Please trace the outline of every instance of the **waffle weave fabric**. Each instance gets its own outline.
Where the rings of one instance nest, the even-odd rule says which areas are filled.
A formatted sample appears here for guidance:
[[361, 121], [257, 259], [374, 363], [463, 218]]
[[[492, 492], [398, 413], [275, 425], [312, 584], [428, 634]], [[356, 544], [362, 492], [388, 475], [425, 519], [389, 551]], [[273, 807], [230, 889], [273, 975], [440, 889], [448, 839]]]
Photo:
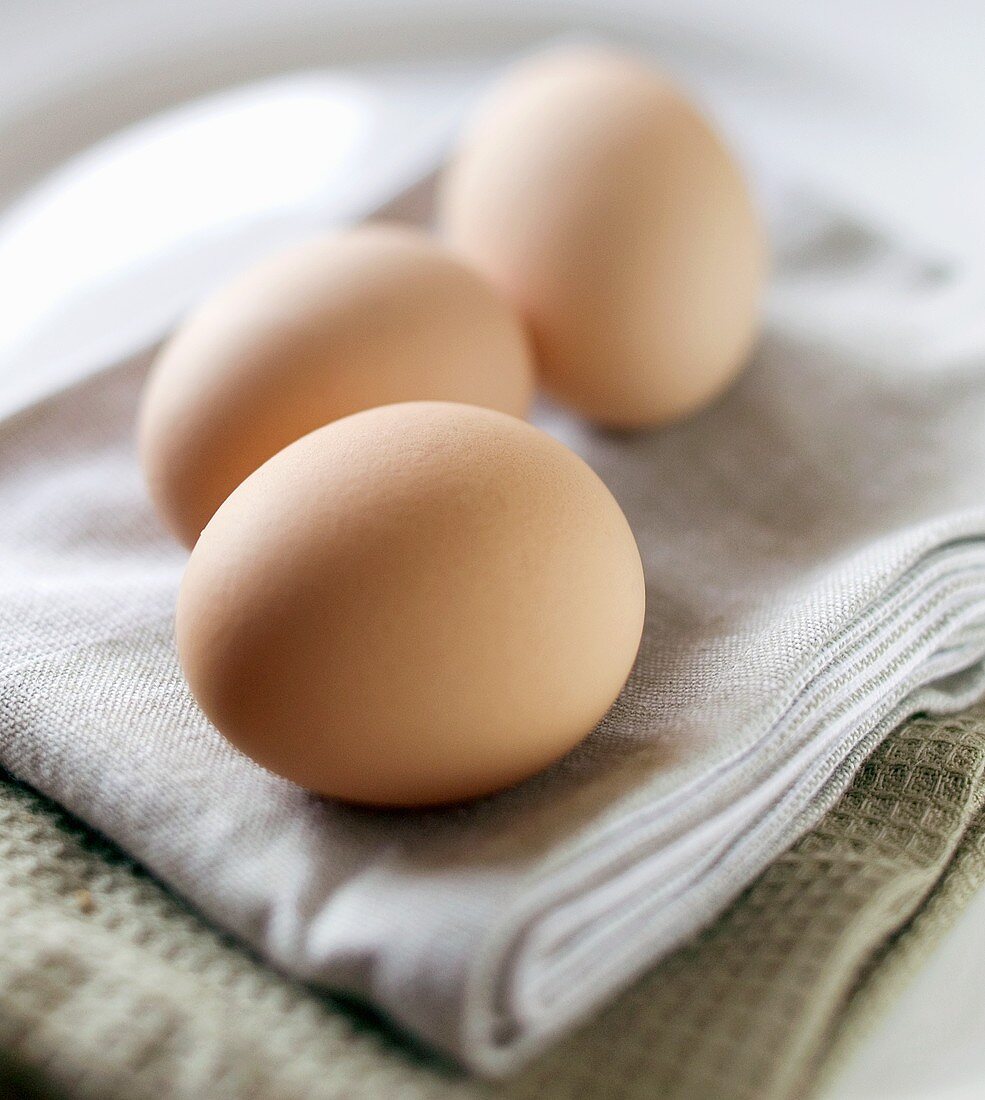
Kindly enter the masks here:
[[[261, 187], [247, 214], [238, 184], [264, 172], [227, 173], [230, 145], [202, 140], [197, 110], [234, 109], [251, 151], [269, 149], [241, 119], [276, 116], [284, 96], [330, 110], [352, 104], [353, 84], [287, 74], [273, 85], [244, 73], [245, 83], [99, 142], [26, 195], [0, 219], [0, 275], [7, 274], [0, 381], [0, 767], [98, 830], [213, 922], [295, 979], [366, 1000], [419, 1040], [489, 1078], [516, 1073], [705, 927], [838, 801], [863, 759], [912, 713], [958, 713], [985, 697], [985, 352], [980, 202], [954, 200], [958, 179], [981, 192], [980, 127], [965, 126], [968, 83], [956, 74], [943, 100], [913, 82], [928, 55], [950, 68], [911, 23], [914, 64], [897, 60], [875, 82], [873, 64], [901, 19], [869, 18], [876, 49], [848, 62], [861, 40], [855, 10], [829, 55], [812, 21], [777, 40], [781, 4], [735, 35], [717, 6], [668, 37], [663, 8], [644, 49], [679, 73], [747, 167], [774, 259], [758, 348], [734, 386], [696, 416], [658, 431], [614, 436], [542, 403], [534, 420], [580, 453], [605, 481], [627, 515], [645, 564], [647, 619], [638, 661], [621, 697], [597, 729], [553, 768], [502, 794], [464, 807], [410, 815], [374, 813], [315, 798], [239, 756], [193, 704], [172, 644], [175, 598], [187, 557], [154, 520], [135, 454], [134, 421], [146, 369], [159, 342], [218, 276], [314, 227], [350, 222], [357, 190], [363, 215], [417, 192], [424, 224], [431, 178], [454, 151], [432, 132], [426, 148], [413, 141], [398, 172], [372, 105], [405, 134], [469, 98], [434, 90], [431, 60], [413, 78], [397, 63], [356, 80], [367, 105], [365, 151], [377, 169], [356, 180], [362, 160], [324, 160], [289, 193]], [[97, 106], [84, 82], [20, 131], [42, 141], [49, 119], [76, 118], [85, 141]], [[904, 185], [917, 161], [935, 211], [960, 211], [961, 234], [912, 214]], [[139, 112], [144, 101], [126, 79], [117, 106]], [[303, 125], [295, 152], [311, 151], [316, 126]], [[465, 69], [473, 93], [494, 72]], [[215, 48], [225, 64], [233, 27]], [[954, 17], [954, 40], [973, 38]]]
[[[906, 272], [889, 313], [918, 320], [931, 295], [917, 255], [897, 252], [847, 215], [828, 213], [817, 226], [798, 219], [786, 233], [763, 345], [744, 375], [716, 406], [663, 432], [616, 439], [545, 408], [538, 419], [583, 453], [623, 505], [641, 550], [647, 585], [647, 621], [637, 663], [621, 697], [592, 735], [550, 770], [515, 788], [472, 805], [412, 815], [379, 814], [315, 798], [236, 753], [195, 706], [180, 672], [173, 643], [174, 600], [186, 558], [152, 516], [134, 452], [133, 422], [150, 350], [109, 362], [21, 405], [0, 389], [0, 766], [106, 835], [213, 921], [295, 978], [365, 999], [415, 1036], [488, 1077], [513, 1073], [706, 925], [836, 802], [864, 757], [909, 714], [959, 712], [985, 695], [985, 379], [978, 359], [910, 357], [887, 345], [870, 359], [808, 323], [833, 266], [847, 287], [862, 276], [883, 287]], [[953, 304], [955, 324], [968, 325], [968, 302]]]
[[869, 757], [837, 804], [697, 938], [671, 955], [583, 1029], [504, 1085], [476, 1082], [400, 1043], [356, 1012], [280, 976], [214, 931], [118, 851], [46, 800], [8, 780], [0, 790], [0, 1069], [27, 1094], [117, 1100], [176, 1098], [299, 1100], [486, 1100], [684, 1098], [801, 1098], [810, 1095], [841, 1052], [864, 1036], [865, 1026], [914, 969], [985, 875], [985, 706], [958, 717], [910, 720]]

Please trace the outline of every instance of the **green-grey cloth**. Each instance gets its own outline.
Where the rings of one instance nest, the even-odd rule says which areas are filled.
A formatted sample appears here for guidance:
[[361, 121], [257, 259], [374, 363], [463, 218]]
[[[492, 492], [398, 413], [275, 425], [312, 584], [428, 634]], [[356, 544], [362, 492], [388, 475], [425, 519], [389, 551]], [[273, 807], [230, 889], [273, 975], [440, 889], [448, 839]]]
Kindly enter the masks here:
[[212, 1100], [411, 1100], [696, 1098], [799, 1098], [809, 1095], [923, 957], [985, 875], [985, 706], [955, 718], [910, 720], [868, 758], [837, 805], [692, 943], [674, 953], [588, 1025], [504, 1085], [475, 1081], [403, 1044], [367, 1017], [273, 972], [205, 924], [126, 857], [41, 797], [8, 780], [0, 791], [0, 1066], [23, 1093], [117, 1100], [208, 1098]]

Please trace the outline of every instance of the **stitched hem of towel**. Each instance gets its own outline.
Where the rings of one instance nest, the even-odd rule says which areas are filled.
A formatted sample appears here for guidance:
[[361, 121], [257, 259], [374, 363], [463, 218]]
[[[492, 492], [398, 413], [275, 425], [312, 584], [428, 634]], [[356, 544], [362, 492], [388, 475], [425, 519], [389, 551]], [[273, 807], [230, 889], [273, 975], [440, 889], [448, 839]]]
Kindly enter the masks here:
[[[859, 1043], [905, 979], [929, 953], [965, 901], [985, 879], [985, 866], [954, 857], [957, 851], [985, 845], [985, 822], [978, 816], [985, 796], [985, 707], [944, 719], [918, 717], [900, 727], [866, 760], [843, 797], [816, 826], [770, 866], [744, 894], [693, 942], [667, 959], [616, 1004], [576, 1044], [557, 1052], [556, 1061], [592, 1061], [606, 1067], [610, 1095], [632, 1098], [655, 1095], [691, 1100], [713, 1096], [729, 1100], [801, 1099], [825, 1080], [826, 1059], [848, 1051], [856, 1029]], [[914, 921], [905, 959], [887, 950], [939, 886], [954, 904], [934, 906], [938, 921]], [[855, 997], [863, 997], [865, 973], [885, 984], [886, 996], [857, 1011]], [[632, 1068], [620, 1079], [624, 1066], [639, 1068], [645, 1087], [635, 1084]]]
[[985, 706], [961, 717], [910, 720], [868, 758], [837, 805], [692, 943], [674, 953], [585, 1027], [512, 1080], [498, 1086], [472, 1080], [399, 1042], [366, 1017], [273, 972], [208, 926], [115, 848], [39, 796], [13, 783], [0, 787], [0, 1045], [27, 1094], [136, 1100], [146, 1097], [290, 1100], [373, 1100], [393, 1092], [405, 1100], [622, 1098], [793, 1097], [827, 1077], [827, 1066], [850, 1050], [950, 923], [985, 874]]

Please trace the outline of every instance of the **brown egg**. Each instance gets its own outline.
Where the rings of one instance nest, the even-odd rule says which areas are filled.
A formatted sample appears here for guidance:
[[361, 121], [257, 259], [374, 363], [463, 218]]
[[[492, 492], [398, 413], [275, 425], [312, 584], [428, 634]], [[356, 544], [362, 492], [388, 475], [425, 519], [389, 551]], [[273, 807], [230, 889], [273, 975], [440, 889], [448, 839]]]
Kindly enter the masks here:
[[555, 761], [590, 732], [614, 701], [634, 663], [643, 624], [644, 588], [640, 556], [625, 517], [606, 487], [582, 460], [560, 443], [524, 421], [491, 410], [458, 404], [423, 402], [378, 407], [332, 423], [289, 445], [247, 478], [218, 510], [193, 550], [178, 600], [177, 637], [182, 668], [202, 709], [233, 744], [266, 767], [314, 791], [352, 802], [388, 806], [417, 806], [463, 800], [505, 788]]
[[160, 354], [145, 390], [139, 425], [140, 452], [151, 495], [164, 521], [190, 547], [219, 505], [240, 482], [277, 451], [317, 427], [365, 408], [399, 401], [425, 399], [462, 401], [524, 416], [533, 392], [528, 343], [513, 310], [484, 279], [419, 232], [391, 226], [369, 226], [307, 242], [257, 265], [219, 291], [190, 317]]
[[703, 117], [667, 80], [635, 61], [603, 50], [565, 49], [525, 62], [503, 81], [480, 108], [443, 183], [439, 217], [448, 241], [513, 299], [530, 325], [544, 388], [594, 421], [619, 428], [658, 425], [686, 415], [715, 397], [738, 372], [754, 341], [765, 266], [764, 240], [740, 170]]

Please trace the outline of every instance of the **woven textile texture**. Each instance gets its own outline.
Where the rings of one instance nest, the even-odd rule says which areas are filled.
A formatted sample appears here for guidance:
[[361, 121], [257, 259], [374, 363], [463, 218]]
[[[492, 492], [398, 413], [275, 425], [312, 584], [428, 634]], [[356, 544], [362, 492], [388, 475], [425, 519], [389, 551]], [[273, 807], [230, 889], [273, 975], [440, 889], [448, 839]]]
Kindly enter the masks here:
[[0, 787], [0, 1041], [7, 1073], [29, 1094], [117, 1100], [209, 1097], [213, 1100], [330, 1100], [424, 1100], [644, 1098], [782, 1098], [809, 1096], [835, 1055], [858, 1041], [868, 1020], [918, 963], [985, 874], [985, 706], [958, 718], [911, 720], [878, 748], [824, 819], [779, 859], [702, 935], [672, 955], [580, 1032], [503, 1086], [476, 1082], [400, 1044], [352, 1011], [276, 974], [209, 928], [127, 858], [36, 794], [11, 782]]
[[[178, 315], [200, 296], [182, 272], [234, 272], [248, 250], [286, 245], [295, 230], [273, 216], [292, 200], [261, 192], [269, 234], [236, 204], [237, 189], [196, 143], [197, 122], [183, 110], [97, 144], [2, 216], [0, 274], [9, 277], [12, 314], [27, 257], [38, 274], [34, 312], [0, 363], [0, 766], [106, 836], [210, 920], [296, 980], [363, 999], [420, 1040], [491, 1079], [516, 1072], [703, 929], [839, 800], [862, 759], [912, 713], [957, 713], [985, 697], [985, 391], [981, 256], [882, 205], [914, 165], [916, 115], [941, 139], [960, 111], [917, 92], [906, 64], [887, 69], [881, 94], [864, 95], [841, 54], [826, 56], [815, 33], [773, 38], [781, 7], [740, 35], [710, 13], [672, 39], [673, 61], [747, 169], [771, 244], [772, 270], [757, 350], [730, 389], [697, 415], [654, 432], [603, 433], [543, 401], [534, 420], [582, 454], [625, 510], [642, 555], [647, 589], [646, 630], [634, 670], [615, 706], [577, 749], [529, 781], [478, 803], [419, 814], [381, 814], [314, 798], [236, 753], [192, 701], [173, 646], [174, 602], [187, 557], [154, 519], [135, 453], [134, 421], [147, 365]], [[399, 86], [367, 74], [366, 102], [399, 114], [408, 136], [458, 94], [430, 92], [432, 71]], [[342, 108], [353, 99], [297, 77], [288, 84], [243, 83], [222, 108], [266, 115], [286, 91]], [[332, 160], [308, 180], [326, 225], [357, 182]], [[450, 149], [414, 146], [415, 180], [437, 173]], [[522, 594], [506, 582], [499, 607], [518, 632], [524, 629]], [[117, 304], [98, 341], [89, 327], [91, 295]], [[409, 181], [381, 156], [377, 195], [393, 196]], [[110, 244], [109, 223], [120, 246], [109, 287], [91, 269]], [[114, 217], [113, 195], [138, 196], [131, 234]], [[428, 583], [429, 615], [445, 615], [447, 587]], [[671, 44], [662, 11], [645, 54]], [[386, 152], [370, 109], [365, 153]], [[981, 204], [967, 203], [962, 241], [971, 240]], [[177, 145], [145, 147], [165, 122]], [[296, 134], [301, 152], [314, 146], [315, 121]], [[419, 667], [435, 685], [456, 671]], [[199, 193], [212, 194], [225, 214], [199, 206]], [[66, 225], [92, 228], [80, 240], [61, 230]], [[20, 244], [4, 252], [4, 224]], [[857, 45], [854, 17], [841, 38]]]

